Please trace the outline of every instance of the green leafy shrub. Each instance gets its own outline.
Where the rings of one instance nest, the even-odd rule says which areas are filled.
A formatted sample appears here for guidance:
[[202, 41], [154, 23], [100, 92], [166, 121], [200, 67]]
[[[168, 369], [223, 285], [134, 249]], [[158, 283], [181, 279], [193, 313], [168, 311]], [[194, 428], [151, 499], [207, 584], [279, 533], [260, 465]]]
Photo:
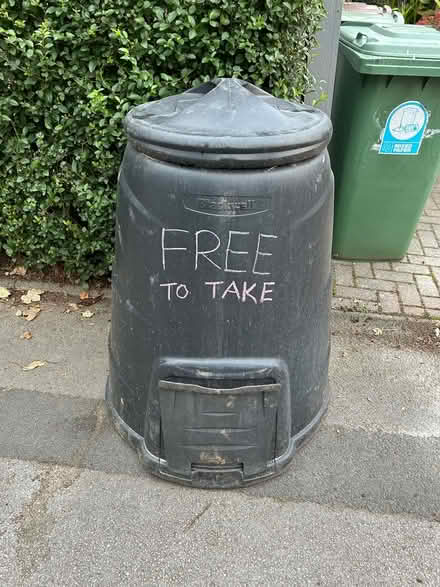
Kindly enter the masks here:
[[428, 14], [433, 13], [436, 8], [440, 8], [440, 0], [392, 0], [392, 7], [400, 10], [404, 17], [406, 24], [416, 24], [419, 19]]
[[323, 12], [321, 0], [58, 0], [0, 0], [0, 129], [3, 137], [0, 155], [0, 247], [12, 258], [20, 257], [26, 265], [42, 268], [61, 262], [68, 273], [86, 278], [106, 274], [111, 266], [113, 246], [113, 220], [117, 175], [125, 141], [121, 121], [129, 109], [137, 104], [182, 91], [216, 76], [240, 76], [282, 97], [297, 98], [309, 88], [311, 81], [306, 65]]

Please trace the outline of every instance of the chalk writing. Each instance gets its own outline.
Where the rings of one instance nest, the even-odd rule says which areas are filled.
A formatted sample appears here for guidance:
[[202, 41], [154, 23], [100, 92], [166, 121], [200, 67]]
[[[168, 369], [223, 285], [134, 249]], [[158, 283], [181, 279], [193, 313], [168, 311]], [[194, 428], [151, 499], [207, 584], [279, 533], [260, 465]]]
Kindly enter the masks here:
[[249, 232], [233, 231], [229, 231], [229, 235], [228, 242], [226, 249], [225, 260], [225, 266], [224, 268], [225, 272], [230, 272], [243, 273], [247, 271], [244, 269], [233, 269], [228, 266], [229, 262], [229, 254], [242, 255], [248, 255], [248, 251], [239, 251], [231, 249], [231, 241], [233, 235], [249, 235]]
[[[186, 299], [190, 294], [190, 292], [185, 284], [179, 284], [176, 282], [172, 283], [161, 283], [159, 287], [167, 287], [168, 289], [167, 296], [170, 301], [174, 292], [178, 299]], [[174, 286], [178, 286], [174, 289], [173, 291]]]
[[[192, 266], [196, 275], [198, 271], [210, 266], [223, 273], [236, 273], [263, 276], [272, 275], [268, 263], [273, 254], [270, 249], [270, 241], [279, 238], [275, 235], [262, 233], [252, 233], [248, 231], [229, 230], [224, 240], [214, 231], [206, 229], [200, 229], [193, 233], [187, 230], [162, 228], [161, 237], [161, 259], [163, 271], [169, 273], [172, 268], [186, 262], [188, 255], [193, 255]], [[230, 281], [222, 280], [203, 282], [207, 293], [207, 299], [215, 300], [234, 299], [242, 303], [260, 304], [273, 301], [275, 281], [265, 281], [261, 283], [257, 280]], [[165, 288], [168, 302], [175, 299], [185, 300], [191, 297], [191, 290], [186, 283], [180, 283], [176, 281], [168, 281], [159, 284], [161, 288]]]
[[181, 229], [173, 229], [171, 230], [163, 228], [162, 231], [162, 238], [161, 236], [162, 244], [162, 263], [164, 271], [166, 269], [166, 265], [165, 258], [166, 251], [185, 251], [188, 249], [185, 247], [165, 247], [165, 236], [167, 232], [173, 232], [188, 233], [189, 231]]
[[272, 256], [272, 253], [268, 252], [263, 252], [260, 250], [261, 238], [269, 238], [276, 239], [277, 237], [278, 236], [259, 233], [257, 247], [252, 271], [254, 274], [263, 275], [268, 275], [271, 273], [269, 272], [262, 272], [256, 271], [256, 267], [259, 256]]
[[[204, 229], [205, 230], [200, 230], [195, 233], [195, 270], [199, 269], [198, 268], [198, 262], [199, 256], [203, 256], [204, 258], [218, 269], [221, 269], [221, 267], [208, 257], [208, 255], [217, 251], [220, 247], [221, 241], [217, 234], [212, 231]], [[205, 233], [212, 235], [216, 240], [216, 244], [213, 248], [205, 250], [200, 250], [200, 235]]]
[[254, 282], [254, 283], [249, 284], [245, 281], [242, 283], [234, 280], [224, 287], [222, 294], [218, 293], [223, 289], [217, 286], [222, 286], [226, 283], [224, 281], [208, 282], [204, 282], [204, 286], [211, 286], [211, 299], [223, 299], [228, 295], [235, 296], [240, 302], [246, 302], [248, 298], [253, 301], [254, 304], [262, 303], [273, 300], [269, 296], [274, 292], [270, 287], [275, 285], [275, 282], [264, 282], [262, 286]]

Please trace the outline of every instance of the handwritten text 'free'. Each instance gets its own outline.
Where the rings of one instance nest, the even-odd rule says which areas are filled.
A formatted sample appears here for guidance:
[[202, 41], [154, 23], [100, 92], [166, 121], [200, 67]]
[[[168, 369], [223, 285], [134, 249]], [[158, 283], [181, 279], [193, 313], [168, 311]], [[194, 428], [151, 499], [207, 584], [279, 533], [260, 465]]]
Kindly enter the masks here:
[[[167, 272], [171, 261], [180, 263], [185, 262], [181, 255], [194, 255], [191, 264], [195, 273], [208, 265], [215, 268], [223, 273], [246, 273], [258, 276], [266, 276], [271, 275], [266, 258], [272, 257], [269, 246], [273, 239], [278, 239], [276, 235], [260, 233], [256, 234], [249, 232], [229, 230], [223, 244], [220, 236], [211, 230], [203, 229], [191, 234], [188, 230], [163, 228], [161, 235], [161, 251], [163, 272]], [[272, 295], [275, 282], [271, 281], [259, 282], [262, 277], [256, 277], [257, 281], [241, 281], [235, 280], [228, 282], [224, 280], [212, 281], [204, 281], [203, 286], [207, 293], [208, 299], [215, 300], [233, 297], [242, 302], [250, 301], [255, 304], [272, 301]], [[185, 300], [191, 296], [191, 290], [187, 283], [168, 281], [160, 283], [160, 287], [165, 288], [168, 300], [176, 299]]]

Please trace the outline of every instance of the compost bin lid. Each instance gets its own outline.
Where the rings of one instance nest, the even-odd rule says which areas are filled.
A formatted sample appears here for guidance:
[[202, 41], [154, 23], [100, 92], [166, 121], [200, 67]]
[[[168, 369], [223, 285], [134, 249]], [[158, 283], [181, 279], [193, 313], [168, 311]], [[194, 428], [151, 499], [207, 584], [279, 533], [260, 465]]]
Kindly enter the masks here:
[[324, 150], [331, 137], [331, 124], [329, 118], [322, 112], [310, 106], [276, 98], [270, 94], [247, 82], [234, 78], [219, 78], [183, 93], [136, 107], [129, 112], [125, 120], [126, 131], [135, 148], [154, 158], [190, 166], [217, 168], [265, 168], [287, 164], [312, 157]]
[[396, 75], [440, 76], [440, 32], [430, 27], [410, 25], [376, 24], [369, 26], [365, 24], [346, 25], [341, 28], [340, 39], [341, 47], [357, 71], [364, 73], [372, 73]]

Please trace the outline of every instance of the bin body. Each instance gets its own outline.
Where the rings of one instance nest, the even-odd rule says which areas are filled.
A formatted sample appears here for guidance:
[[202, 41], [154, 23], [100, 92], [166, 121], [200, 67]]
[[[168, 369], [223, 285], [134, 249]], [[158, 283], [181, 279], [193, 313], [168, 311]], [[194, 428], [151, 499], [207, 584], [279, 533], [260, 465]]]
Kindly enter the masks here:
[[[327, 379], [329, 352], [328, 318], [331, 283], [330, 260], [333, 207], [333, 179], [326, 147], [331, 129], [328, 117], [314, 109], [278, 100], [245, 82], [223, 79], [177, 96], [136, 108], [127, 117], [126, 127], [129, 139], [120, 172], [116, 232], [116, 257], [113, 272], [113, 305], [107, 397], [117, 428], [138, 451], [147, 469], [166, 479], [201, 487], [235, 487], [279, 474], [324, 413], [328, 399]], [[283, 127], [282, 149], [270, 129]], [[301, 135], [309, 135], [309, 144], [288, 145]]]
[[[407, 250], [418, 221], [439, 171], [440, 133], [440, 77], [440, 33], [426, 27], [406, 25], [376, 26], [358, 26], [345, 26], [342, 31], [335, 86], [335, 99], [332, 115], [334, 135], [329, 149], [335, 178], [335, 218], [333, 242], [333, 256], [337, 258], [365, 260], [390, 260], [402, 258]], [[409, 124], [412, 111], [411, 103], [415, 103], [414, 112], [426, 112], [427, 122], [417, 151], [404, 142], [394, 147], [395, 152], [386, 152], [388, 122], [393, 125], [393, 112], [400, 107], [404, 118]], [[411, 133], [400, 135], [407, 138]]]

